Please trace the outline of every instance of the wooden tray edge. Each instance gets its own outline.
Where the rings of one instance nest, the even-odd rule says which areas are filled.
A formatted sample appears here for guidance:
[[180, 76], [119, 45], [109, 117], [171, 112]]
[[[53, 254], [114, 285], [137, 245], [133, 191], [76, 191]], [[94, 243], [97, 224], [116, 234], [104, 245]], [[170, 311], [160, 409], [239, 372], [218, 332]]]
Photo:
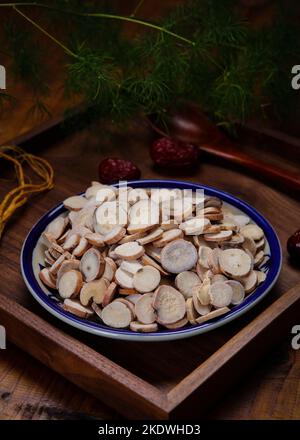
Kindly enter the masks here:
[[[299, 314], [300, 304], [300, 283], [283, 295], [232, 338], [202, 364], [193, 371], [168, 393], [164, 393], [145, 381], [131, 373], [75, 339], [67, 335], [20, 305], [0, 294], [0, 308], [1, 324], [5, 326], [9, 340], [70, 381], [101, 400], [105, 397], [105, 403], [131, 419], [144, 417], [158, 419], [164, 419], [181, 416], [188, 417], [203, 411], [258, 360], [272, 345], [276, 344]], [[201, 399], [204, 394], [210, 398]], [[84, 375], [79, 374], [82, 368]], [[52, 350], [55, 355], [51, 356]]]
[[[195, 408], [199, 411], [204, 411], [218, 398], [223, 394], [235, 383], [260, 359], [275, 345], [279, 342], [290, 332], [292, 327], [298, 320], [300, 313], [300, 282], [286, 292], [218, 350], [201, 365], [182, 380], [168, 395], [169, 406], [168, 411], [171, 418], [179, 416], [190, 417], [190, 408]], [[200, 398], [205, 395], [205, 402]]]
[[8, 340], [27, 352], [47, 366], [63, 376], [70, 381], [101, 400], [105, 395], [105, 403], [128, 417], [153, 417], [163, 419], [167, 417], [167, 401], [166, 396], [153, 386], [87, 346], [56, 328], [19, 304], [0, 294], [0, 312], [1, 324], [5, 327]]

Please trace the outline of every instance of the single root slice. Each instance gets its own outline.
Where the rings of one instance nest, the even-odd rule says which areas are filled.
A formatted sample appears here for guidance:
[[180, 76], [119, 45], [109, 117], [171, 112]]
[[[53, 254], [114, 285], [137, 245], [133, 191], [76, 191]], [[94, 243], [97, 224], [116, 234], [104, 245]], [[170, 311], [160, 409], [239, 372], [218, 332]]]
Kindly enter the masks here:
[[80, 239], [81, 238], [79, 234], [74, 233], [74, 234], [68, 236], [65, 241], [62, 247], [63, 247], [63, 249], [67, 251], [71, 251], [76, 248], [79, 243]]
[[196, 265], [198, 257], [197, 249], [193, 244], [183, 239], [173, 241], [168, 244], [162, 249], [161, 256], [161, 263], [163, 268], [167, 271], [171, 273], [177, 274], [181, 272], [190, 270]]
[[175, 220], [167, 218], [165, 219], [163, 219], [160, 225], [161, 228], [165, 231], [173, 229], [178, 229], [179, 225], [178, 224]]
[[131, 319], [134, 320], [136, 319], [135, 311], [135, 307], [132, 302], [131, 302], [124, 298], [118, 298], [114, 301], [118, 301], [124, 304], [130, 310], [131, 314]]
[[115, 200], [116, 196], [116, 189], [113, 187], [106, 185], [108, 186], [103, 185], [103, 186], [98, 188], [98, 190], [96, 194], [96, 201], [102, 204], [104, 204], [104, 202], [109, 202]]
[[88, 201], [85, 197], [81, 196], [72, 196], [63, 201], [65, 207], [69, 210], [72, 211], [78, 211], [85, 207], [88, 202]]
[[114, 244], [119, 242], [126, 234], [126, 229], [120, 226], [117, 226], [109, 232], [103, 236], [104, 242], [107, 244]]
[[144, 254], [141, 259], [143, 265], [147, 266], [148, 265], [153, 267], [157, 269], [161, 274], [161, 275], [165, 276], [169, 276], [170, 274], [166, 271], [153, 259], [149, 256], [145, 254]]
[[198, 314], [194, 306], [193, 299], [192, 297], [191, 297], [186, 300], [186, 306], [187, 318], [190, 323], [190, 324], [195, 325], [196, 323], [196, 319], [198, 316]]
[[234, 278], [246, 276], [250, 272], [252, 264], [251, 258], [244, 250], [232, 248], [234, 249], [230, 249], [224, 250], [220, 253], [219, 259], [220, 269], [224, 274]]
[[221, 230], [228, 230], [235, 231], [235, 233], [238, 229], [238, 226], [233, 223], [228, 222], [224, 221], [220, 224], [222, 225], [219, 225]]
[[258, 241], [264, 238], [264, 233], [262, 229], [258, 226], [253, 224], [248, 224], [240, 229], [241, 234], [245, 237], [247, 237], [251, 238], [255, 241]]
[[233, 293], [231, 301], [231, 304], [235, 305], [239, 304], [244, 300], [245, 296], [245, 290], [243, 286], [239, 281], [231, 280], [227, 280], [226, 283], [227, 284], [231, 287]]
[[132, 275], [133, 275], [141, 269], [143, 268], [143, 266], [139, 261], [135, 260], [127, 261], [126, 260], [121, 262], [120, 268], [129, 273]]
[[151, 266], [144, 266], [136, 272], [133, 277], [133, 286], [138, 292], [143, 293], [154, 291], [157, 287], [159, 285], [161, 278], [160, 272], [155, 268]]
[[93, 229], [94, 218], [94, 214], [96, 207], [94, 204], [90, 204], [90, 201], [84, 208], [79, 211], [71, 211], [69, 214], [69, 219], [72, 225], [72, 227], [81, 226], [86, 227], [91, 230]]
[[196, 319], [196, 322], [199, 324], [206, 322], [213, 319], [221, 316], [229, 312], [231, 310], [227, 307], [223, 307], [212, 311], [207, 314]]
[[79, 242], [75, 249], [73, 250], [72, 255], [76, 257], [81, 257], [90, 247], [90, 245], [88, 241], [85, 237], [81, 237]]
[[199, 285], [194, 286], [193, 291], [193, 295], [196, 293], [198, 299], [203, 306], [205, 306], [209, 305], [211, 301], [210, 294], [211, 282], [209, 278], [205, 278], [202, 284], [197, 284]]
[[147, 224], [142, 224], [137, 223], [133, 224], [129, 224], [127, 228], [127, 233], [131, 235], [142, 234], [144, 235], [152, 229], [157, 226], [158, 223], [152, 224], [153, 223]]
[[58, 252], [53, 246], [50, 246], [47, 252], [48, 252], [49, 255], [55, 260], [59, 258], [61, 256], [64, 251], [62, 248], [62, 252]]
[[145, 248], [145, 251], [147, 255], [148, 255], [155, 260], [160, 263], [161, 261], [161, 248], [156, 248], [151, 245], [147, 245]]
[[81, 289], [80, 294], [80, 302], [85, 306], [89, 304], [93, 301], [97, 304], [102, 304], [102, 302], [104, 298], [105, 293], [108, 287], [108, 282], [106, 279], [102, 278], [97, 280], [96, 280], [85, 283]]
[[206, 234], [216, 234], [222, 231], [223, 230], [227, 230], [226, 228], [222, 228], [221, 225], [213, 224], [215, 225], [210, 225], [205, 231]]
[[188, 324], [188, 321], [187, 317], [185, 317], [180, 320], [174, 323], [168, 324], [164, 324], [164, 328], [165, 327], [168, 329], [173, 330], [181, 328]]
[[140, 227], [141, 229], [152, 225], [153, 226], [159, 224], [159, 205], [151, 200], [140, 200], [131, 207], [129, 213], [129, 224], [133, 226]]
[[260, 250], [262, 251], [257, 252], [257, 253], [254, 258], [254, 266], [257, 267], [264, 261], [265, 256], [264, 251]]
[[44, 233], [45, 238], [48, 239], [52, 240], [52, 239], [56, 240], [61, 237], [68, 223], [68, 219], [69, 218], [60, 216], [61, 217], [58, 217], [49, 224], [46, 229]]
[[216, 197], [212, 196], [206, 196], [204, 200], [204, 206], [205, 208], [210, 207], [214, 207], [221, 208], [223, 202], [222, 201], [222, 200]]
[[144, 324], [150, 324], [155, 322], [156, 320], [156, 313], [153, 307], [153, 293], [147, 293], [143, 295], [136, 301], [135, 306], [135, 314], [139, 322], [143, 323]]
[[196, 272], [201, 281], [204, 281], [205, 278], [212, 278], [213, 276], [213, 274], [210, 269], [207, 269], [203, 267], [197, 261], [196, 268]]
[[92, 302], [91, 307], [92, 309], [101, 320], [101, 314], [102, 310], [101, 307], [94, 302]]
[[50, 266], [52, 266], [55, 262], [56, 261], [49, 252], [47, 249], [45, 252], [45, 263], [46, 263]]
[[85, 281], [88, 282], [92, 281], [97, 278], [101, 277], [104, 271], [105, 267], [105, 262], [103, 257], [99, 251], [95, 248], [91, 248], [84, 254], [81, 260], [80, 265], [80, 270], [82, 273]]
[[63, 274], [71, 270], [77, 270], [78, 272], [80, 265], [80, 261], [76, 259], [72, 258], [73, 259], [70, 259], [63, 261], [57, 273], [57, 284]]
[[193, 303], [193, 305], [198, 315], [204, 315], [208, 314], [211, 310], [211, 306], [212, 307], [210, 304], [206, 305], [202, 305], [199, 300], [197, 295], [196, 291], [194, 291], [192, 299]]
[[198, 261], [201, 266], [206, 269], [209, 269], [208, 259], [211, 253], [212, 253], [212, 249], [210, 247], [201, 245], [198, 250], [198, 254], [199, 256]]
[[72, 298], [76, 297], [79, 293], [82, 287], [83, 283], [82, 276], [80, 272], [76, 270], [72, 270], [63, 274], [60, 279], [58, 283], [58, 288], [59, 294], [62, 298], [66, 299], [67, 298]]
[[130, 310], [126, 305], [119, 301], [116, 300], [104, 307], [101, 313], [101, 318], [104, 323], [105, 324], [110, 327], [117, 328], [128, 328], [132, 320], [132, 314]]
[[142, 294], [138, 294], [136, 290], [133, 288], [119, 288], [118, 292], [120, 295], [129, 296], [133, 296], [140, 295]]
[[128, 191], [128, 202], [130, 205], [134, 205], [136, 203], [141, 200], [148, 200], [149, 198], [148, 194], [146, 190], [141, 188], [135, 188]]
[[184, 234], [183, 233], [180, 229], [173, 229], [165, 231], [164, 231], [161, 238], [159, 240], [155, 241], [153, 241], [152, 245], [156, 248], [160, 248], [175, 240], [182, 238]]
[[56, 275], [59, 269], [64, 261], [71, 258], [71, 254], [70, 254], [67, 252], [64, 253], [64, 254], [59, 257], [51, 267], [49, 270], [52, 275]]
[[78, 301], [70, 299], [68, 299], [68, 298], [64, 300], [63, 306], [64, 310], [65, 310], [81, 318], [86, 319], [91, 318], [89, 317], [93, 316], [94, 312], [91, 308], [87, 307], [85, 307]]
[[241, 228], [245, 226], [250, 222], [250, 218], [248, 216], [242, 215], [231, 215], [230, 218], [239, 228]]
[[211, 279], [211, 284], [214, 284], [212, 283], [220, 281], [224, 282], [228, 280], [227, 277], [221, 274], [214, 274], [212, 278]]
[[220, 208], [221, 207], [208, 206], [206, 207], [205, 207], [201, 210], [198, 209], [197, 214], [199, 216], [201, 216], [209, 214], [220, 214], [222, 212]]
[[52, 243], [48, 250], [48, 251], [54, 259], [58, 259], [64, 252], [64, 250], [61, 246], [56, 243]]
[[266, 274], [264, 272], [260, 271], [256, 271], [257, 279], [258, 284], [260, 284], [266, 280]]
[[77, 226], [73, 226], [68, 232], [66, 238], [67, 240], [71, 235], [75, 234], [77, 234], [81, 237], [84, 237], [91, 232], [91, 230], [84, 226], [80, 225], [75, 225]]
[[205, 214], [205, 219], [207, 219], [211, 221], [222, 221], [223, 219], [224, 218], [222, 213], [217, 213], [219, 214]]
[[112, 282], [107, 288], [105, 291], [104, 296], [102, 302], [102, 306], [105, 307], [110, 303], [112, 302], [114, 298], [118, 287], [116, 283]]
[[[43, 243], [47, 246], [48, 249], [52, 244], [53, 243], [58, 243], [59, 239], [57, 241], [54, 236], [49, 233], [48, 234], [45, 230], [42, 234], [42, 239]], [[63, 234], [64, 236], [66, 235], [64, 234]]]
[[107, 256], [115, 261], [119, 258], [118, 257], [115, 253], [115, 248], [118, 246], [115, 244], [113, 245], [111, 245], [108, 249], [106, 256]]
[[132, 303], [134, 306], [137, 302], [143, 295], [141, 294], [135, 293], [137, 294], [131, 294], [127, 296], [126, 295], [126, 299]]
[[221, 232], [214, 234], [206, 234], [205, 233], [204, 238], [206, 241], [221, 242], [229, 240], [232, 236], [232, 234], [233, 234], [231, 230], [222, 230]]
[[85, 192], [85, 197], [88, 199], [96, 199], [97, 194], [99, 190], [103, 185], [99, 183], [98, 185], [93, 185], [87, 188], [87, 190]]
[[197, 274], [193, 272], [189, 271], [183, 271], [176, 276], [175, 280], [175, 284], [177, 288], [183, 295], [186, 298], [192, 297], [193, 293], [193, 290], [194, 286], [199, 285], [201, 282]]
[[135, 321], [132, 321], [130, 324], [130, 329], [135, 332], [148, 333], [156, 332], [158, 330], [158, 326], [156, 323], [148, 324], [143, 324], [139, 322]]
[[257, 276], [257, 271], [253, 270], [251, 270], [249, 274], [246, 276], [240, 279], [240, 281], [243, 285], [246, 293], [249, 293], [253, 291], [257, 285], [258, 281]]
[[117, 269], [116, 263], [110, 257], [106, 257], [104, 258], [105, 262], [105, 268], [103, 273], [102, 276], [104, 278], [109, 282], [110, 282], [114, 279], [115, 273]]
[[157, 290], [154, 297], [153, 306], [157, 313], [157, 322], [163, 325], [175, 323], [185, 317], [186, 311], [185, 300], [183, 296], [179, 291], [174, 288], [170, 286], [164, 285], [160, 285]]
[[219, 258], [221, 251], [219, 248], [214, 248], [208, 257], [208, 264], [209, 268], [212, 272], [214, 275], [219, 274], [221, 273], [219, 262]]
[[257, 250], [256, 245], [254, 240], [250, 237], [245, 236], [244, 239], [244, 243], [243, 241], [242, 246], [244, 250], [248, 250], [253, 256], [255, 255]]
[[262, 239], [256, 242], [256, 245], [257, 251], [263, 250], [265, 247], [265, 238], [262, 238]]
[[160, 228], [157, 228], [153, 230], [147, 235], [142, 238], [137, 239], [137, 241], [140, 245], [144, 245], [152, 242], [159, 239], [163, 236], [164, 231]]
[[233, 296], [233, 292], [231, 287], [228, 283], [218, 281], [220, 282], [213, 283], [210, 288], [209, 293], [209, 294], [211, 301], [210, 301], [213, 306], [217, 308], [221, 308], [224, 307], [229, 306], [232, 301]]
[[98, 233], [92, 233], [92, 232], [85, 235], [86, 240], [92, 245], [96, 247], [103, 247], [105, 246], [104, 239], [102, 235]]
[[56, 282], [55, 278], [50, 272], [48, 268], [43, 268], [39, 273], [39, 277], [40, 279], [46, 286], [51, 288], [52, 289], [56, 289]]
[[98, 207], [95, 213], [95, 218], [98, 232], [104, 235], [111, 231], [114, 227], [121, 226], [123, 227], [127, 225], [128, 219], [127, 213], [123, 206], [122, 206], [115, 201], [109, 201], [104, 203]]
[[133, 283], [133, 276], [129, 273], [126, 271], [125, 271], [119, 267], [116, 271], [115, 274], [115, 280], [117, 284], [123, 288], [128, 289], [132, 289], [134, 288]]
[[144, 232], [136, 232], [136, 233], [129, 235], [125, 235], [119, 242], [119, 244], [123, 244], [128, 243], [134, 241], [135, 241], [140, 238], [144, 237], [146, 233]]
[[203, 217], [199, 218], [192, 218], [180, 224], [179, 228], [186, 234], [184, 235], [199, 235], [204, 233], [209, 226], [210, 228], [210, 220]]
[[143, 247], [136, 242], [129, 242], [131, 243], [127, 243], [117, 246], [114, 251], [118, 258], [121, 258], [127, 260], [135, 260], [139, 258], [143, 255], [145, 251]]
[[192, 201], [187, 198], [183, 198], [181, 199], [175, 199], [170, 202], [172, 203], [166, 202], [168, 203], [162, 203], [163, 208], [166, 209], [166, 206], [170, 206], [170, 211], [174, 218], [177, 222], [181, 222], [186, 219], [192, 214], [193, 210], [193, 205]]

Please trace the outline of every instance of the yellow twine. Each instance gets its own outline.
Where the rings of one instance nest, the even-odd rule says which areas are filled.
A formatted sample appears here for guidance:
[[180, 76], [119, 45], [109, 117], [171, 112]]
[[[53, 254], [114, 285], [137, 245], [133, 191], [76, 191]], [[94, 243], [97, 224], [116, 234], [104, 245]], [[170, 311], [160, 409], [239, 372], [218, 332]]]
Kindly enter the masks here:
[[[0, 149], [0, 157], [10, 162], [14, 165], [15, 172], [18, 184], [15, 188], [8, 192], [0, 204], [0, 240], [7, 221], [8, 221], [12, 216], [16, 210], [27, 202], [30, 195], [51, 189], [54, 186], [53, 181], [54, 174], [51, 165], [46, 160], [31, 154], [16, 146], [2, 146]], [[36, 175], [40, 177], [41, 182], [34, 184], [25, 176], [23, 165], [25, 165], [27, 164]]]

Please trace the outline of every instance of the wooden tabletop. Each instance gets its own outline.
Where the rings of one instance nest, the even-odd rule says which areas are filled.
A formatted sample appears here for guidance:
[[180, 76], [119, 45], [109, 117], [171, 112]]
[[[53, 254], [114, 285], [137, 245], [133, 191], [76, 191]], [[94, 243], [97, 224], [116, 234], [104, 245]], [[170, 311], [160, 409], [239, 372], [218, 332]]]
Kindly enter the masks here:
[[[0, 350], [0, 419], [81, 419], [94, 418], [115, 419], [119, 417], [116, 413], [38, 362], [25, 353], [8, 342], [7, 350]], [[262, 362], [255, 368], [226, 396], [211, 409], [206, 417], [216, 419], [300, 419], [300, 350], [296, 351], [291, 348], [291, 335], [287, 334], [284, 341], [270, 353], [266, 353]], [[139, 163], [143, 170], [143, 177], [160, 176], [152, 168], [146, 147], [151, 143], [151, 131], [143, 127], [140, 136], [137, 124], [128, 131], [111, 131], [99, 126], [98, 138], [89, 143], [89, 149], [99, 152], [99, 160], [106, 155], [118, 154], [125, 157], [129, 155]], [[47, 155], [54, 165], [57, 160], [61, 164], [76, 166], [78, 171], [78, 181], [65, 190], [66, 194], [81, 185], [87, 185], [86, 178], [80, 177], [80, 160], [89, 152], [85, 147], [87, 139], [84, 133], [76, 135], [76, 142], [71, 142], [68, 151], [63, 150], [58, 143]], [[280, 149], [262, 141], [255, 146], [246, 135], [244, 147], [247, 151], [264, 158], [275, 164], [284, 164], [290, 169], [299, 170], [299, 150], [294, 161], [284, 157]], [[27, 130], [37, 122], [27, 120], [21, 102], [14, 112], [12, 119], [0, 120], [0, 136], [2, 142]], [[239, 194], [239, 182], [227, 182], [227, 189], [251, 202], [255, 200], [254, 191], [265, 191], [265, 198], [274, 197], [275, 191], [266, 185], [256, 185], [254, 178], [246, 193]], [[212, 175], [221, 168], [212, 162], [204, 176], [205, 183], [220, 185], [226, 177], [227, 164], [223, 164], [224, 170], [222, 177]], [[58, 94], [52, 93], [51, 110], [56, 114], [60, 112], [64, 104]], [[281, 206], [280, 217], [284, 223], [285, 216], [289, 216], [289, 209], [295, 203], [287, 193], [285, 206]], [[282, 242], [300, 226], [294, 222], [282, 237]], [[96, 162], [90, 174], [91, 179], [97, 177]], [[3, 262], [7, 256], [4, 252], [0, 243], [0, 258]], [[299, 272], [293, 268], [293, 279], [300, 279]], [[135, 149], [130, 147], [130, 138], [133, 134]], [[201, 168], [197, 172], [197, 180], [202, 179]], [[42, 195], [31, 202], [38, 204], [43, 197]], [[278, 215], [278, 207], [274, 207], [273, 215]], [[62, 177], [57, 175], [57, 181], [63, 182]], [[14, 252], [13, 240], [10, 252]], [[190, 180], [194, 176], [184, 176]], [[13, 229], [11, 224], [10, 239]]]

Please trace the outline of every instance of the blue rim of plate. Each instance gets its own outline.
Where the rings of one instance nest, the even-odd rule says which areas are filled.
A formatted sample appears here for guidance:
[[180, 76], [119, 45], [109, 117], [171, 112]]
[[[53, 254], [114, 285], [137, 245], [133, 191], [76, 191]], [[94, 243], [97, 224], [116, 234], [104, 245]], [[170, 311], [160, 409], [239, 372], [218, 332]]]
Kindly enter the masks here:
[[[247, 203], [226, 192], [204, 185], [184, 181], [152, 179], [127, 181], [128, 186], [144, 188], [158, 188], [201, 189], [205, 191], [205, 195], [215, 196], [237, 208], [247, 215], [259, 226], [263, 229], [270, 248], [270, 258], [268, 262], [268, 270], [266, 280], [239, 305], [235, 306], [227, 314], [208, 322], [177, 330], [162, 329], [154, 333], [137, 333], [124, 329], [111, 329], [100, 323], [79, 318], [63, 309], [42, 290], [35, 277], [32, 264], [33, 252], [42, 233], [50, 222], [56, 217], [66, 211], [62, 203], [54, 207], [38, 220], [27, 235], [22, 248], [20, 258], [22, 275], [27, 286], [34, 298], [46, 309], [52, 314], [67, 323], [75, 327], [90, 333], [111, 338], [143, 341], [166, 340], [184, 338], [206, 332], [225, 324], [243, 314], [255, 305], [268, 293], [275, 283], [280, 273], [282, 262], [282, 252], [279, 240], [275, 231], [268, 221], [255, 209]], [[116, 184], [117, 187], [122, 185]]]

